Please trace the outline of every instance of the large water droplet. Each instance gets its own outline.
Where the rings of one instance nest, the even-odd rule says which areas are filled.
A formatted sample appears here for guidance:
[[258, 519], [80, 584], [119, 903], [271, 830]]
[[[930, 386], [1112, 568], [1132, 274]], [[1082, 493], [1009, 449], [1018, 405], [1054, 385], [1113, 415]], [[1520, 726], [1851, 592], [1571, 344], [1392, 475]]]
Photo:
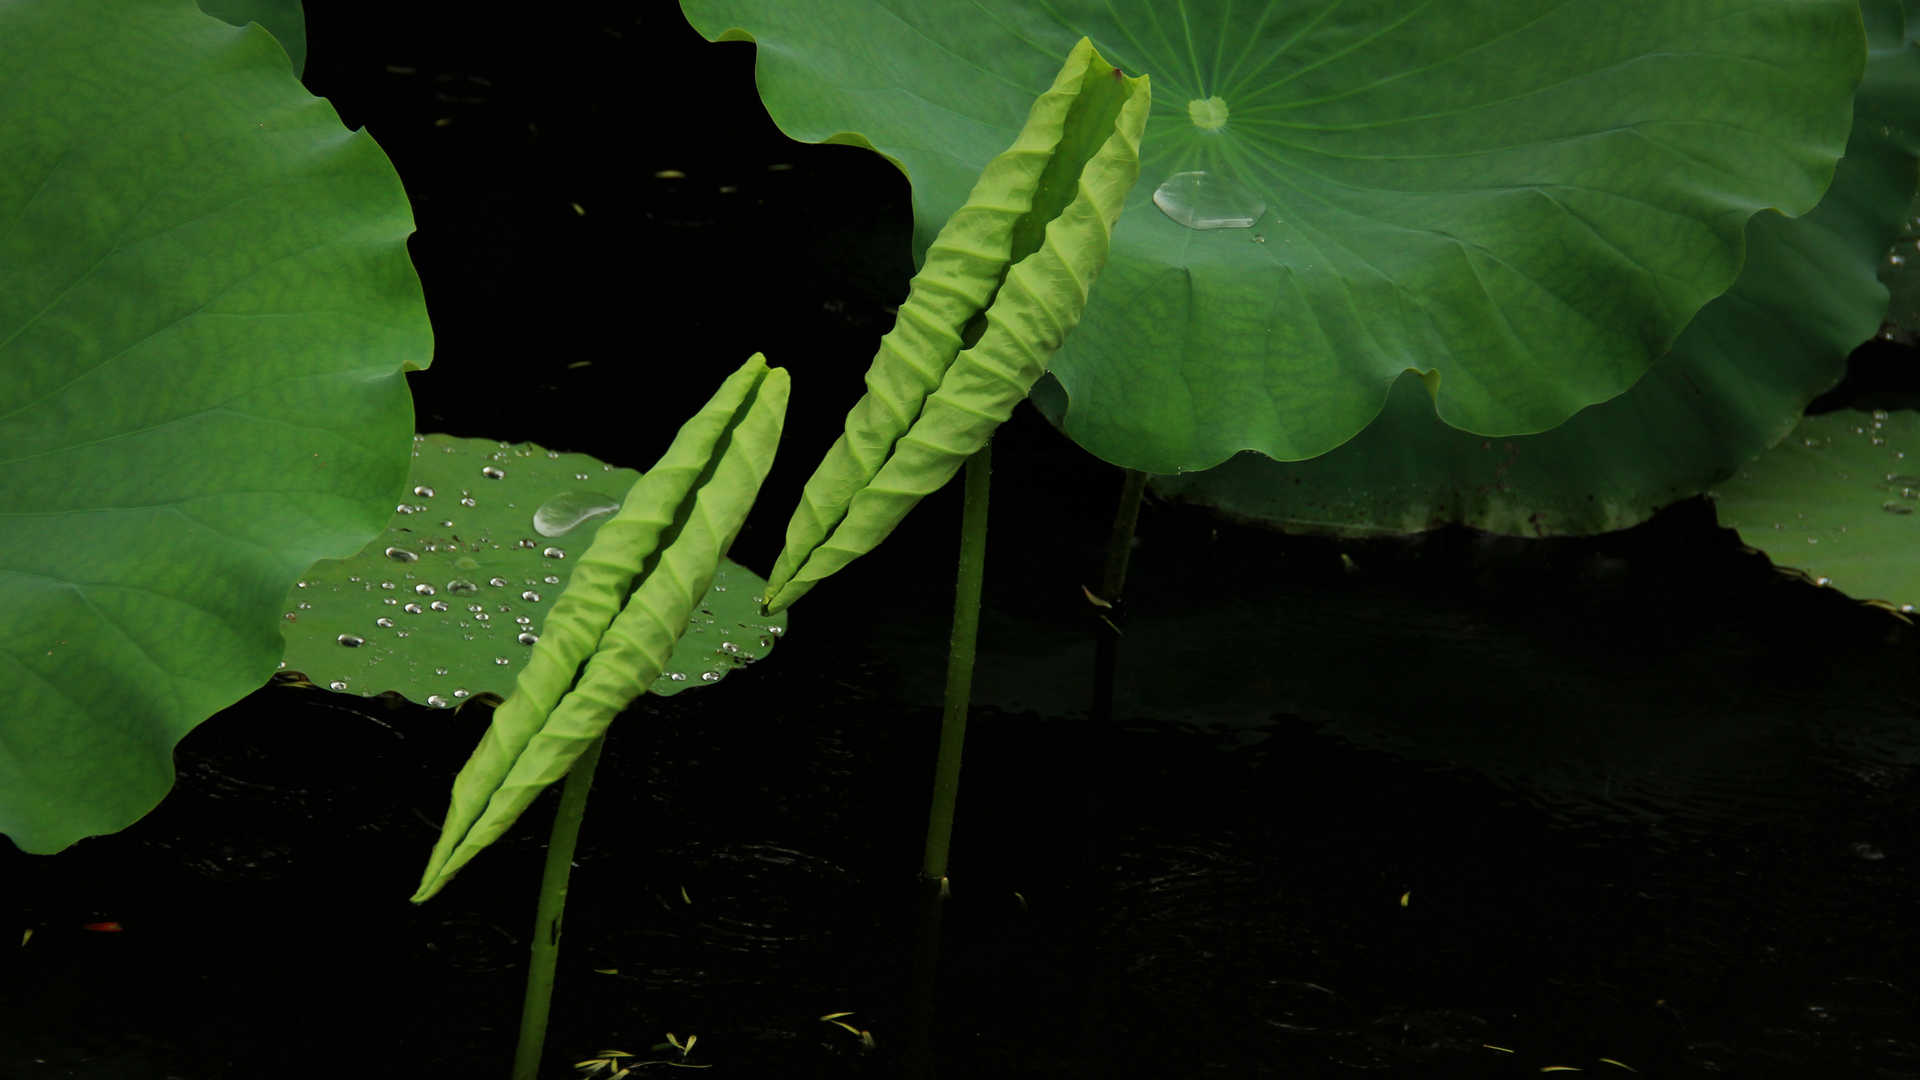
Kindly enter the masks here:
[[482, 468], [482, 475], [490, 479], [501, 479], [505, 477], [505, 471], [497, 467], [489, 465]]
[[1156, 187], [1152, 197], [1156, 206], [1176, 223], [1198, 230], [1210, 230], [1227, 228], [1251, 228], [1266, 210], [1266, 205], [1260, 197], [1237, 183], [1204, 171], [1175, 173]]
[[552, 538], [564, 535], [584, 522], [613, 513], [619, 508], [619, 501], [600, 493], [584, 491], [567, 491], [559, 494], [545, 501], [535, 511], [532, 519], [534, 530], [542, 536]]
[[429, 486], [423, 485], [414, 487], [413, 492], [416, 496], [426, 498], [432, 498], [436, 493], [434, 489]]
[[364, 644], [364, 639], [356, 635], [343, 633], [337, 636], [337, 642], [343, 646], [350, 647], [358, 647]]
[[437, 694], [427, 696], [426, 702], [430, 707], [439, 708], [451, 708], [451, 703], [447, 699]]
[[461, 595], [468, 595], [479, 592], [479, 586], [473, 582], [463, 579], [456, 579], [448, 582], [445, 587], [448, 594]]
[[526, 646], [530, 646], [536, 644], [538, 640], [538, 636], [531, 632], [524, 632], [519, 635], [517, 639], [519, 643]]
[[404, 548], [389, 546], [385, 550], [386, 557], [397, 562], [409, 563], [418, 561], [419, 556], [415, 553]]
[[550, 559], [564, 559], [566, 555], [565, 551], [560, 548], [551, 546], [544, 549], [542, 553], [543, 557]]

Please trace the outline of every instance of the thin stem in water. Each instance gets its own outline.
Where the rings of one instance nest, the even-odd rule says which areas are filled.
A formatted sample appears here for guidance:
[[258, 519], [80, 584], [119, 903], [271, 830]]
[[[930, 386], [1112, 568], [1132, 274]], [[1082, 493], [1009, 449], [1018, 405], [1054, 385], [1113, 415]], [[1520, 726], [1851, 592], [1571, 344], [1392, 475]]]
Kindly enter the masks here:
[[596, 739], [572, 766], [565, 779], [549, 842], [537, 910], [522, 1017], [512, 1076], [514, 1080], [537, 1080], [549, 1012], [569, 876], [587, 797], [604, 742], [604, 736]]
[[923, 878], [937, 883], [946, 877], [969, 703], [971, 679], [975, 653], [986, 543], [991, 466], [991, 442], [968, 458], [965, 467], [963, 514], [945, 700], [922, 871]]

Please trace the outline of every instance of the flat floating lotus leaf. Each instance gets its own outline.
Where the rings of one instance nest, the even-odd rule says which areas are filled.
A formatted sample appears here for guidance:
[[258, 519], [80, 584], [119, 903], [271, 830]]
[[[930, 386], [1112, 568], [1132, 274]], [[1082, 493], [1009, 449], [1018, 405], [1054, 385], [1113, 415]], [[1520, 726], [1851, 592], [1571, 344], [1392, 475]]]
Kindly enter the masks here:
[[257, 28], [236, 29], [200, 12], [190, 0], [14, 0], [0, 5], [0, 379], [0, 686], [0, 828], [25, 850], [44, 853], [128, 825], [156, 805], [173, 783], [172, 747], [190, 729], [267, 681], [280, 655], [280, 606], [289, 583], [318, 559], [354, 551], [382, 527], [405, 474], [412, 410], [403, 370], [430, 362], [432, 333], [405, 243], [414, 226], [399, 177], [368, 135], [346, 131], [331, 107], [299, 86], [281, 46]]
[[1356, 0], [1344, 3], [962, 0], [682, 0], [690, 22], [708, 38], [758, 42], [756, 81], [773, 121], [795, 139], [869, 145], [900, 165], [912, 182], [919, 253], [962, 200], [980, 167], [1012, 139], [1031, 93], [1082, 34], [1117, 66], [1153, 78], [1154, 104], [1141, 149], [1141, 178], [1113, 235], [1113, 250], [1080, 324], [1050, 365], [1068, 400], [1061, 426], [1078, 444], [1114, 463], [1161, 474], [1208, 468], [1247, 448], [1284, 461], [1315, 457], [1349, 440], [1378, 415], [1394, 382], [1409, 368], [1433, 374], [1437, 415], [1459, 429], [1500, 435], [1540, 432], [1631, 387], [1706, 303], [1730, 287], [1745, 257], [1746, 221], [1769, 207], [1797, 216], [1817, 203], [1843, 150], [1864, 56], [1859, 9], [1851, 0], [1682, 0], [1633, 6], [1537, 0]]
[[1554, 430], [1531, 436], [1489, 439], [1452, 429], [1435, 417], [1425, 386], [1413, 375], [1402, 376], [1381, 415], [1353, 441], [1311, 461], [1280, 462], [1245, 453], [1210, 471], [1155, 479], [1154, 488], [1164, 495], [1209, 505], [1241, 518], [1304, 532], [1405, 533], [1458, 523], [1491, 532], [1530, 536], [1598, 533], [1637, 525], [1663, 506], [1700, 493], [1783, 437], [1810, 401], [1842, 377], [1848, 353], [1877, 330], [1888, 301], [1874, 275], [1890, 238], [1910, 215], [1920, 128], [1920, 56], [1897, 4], [1869, 2], [1872, 54], [1857, 98], [1853, 134], [1830, 191], [1815, 210], [1797, 220], [1764, 213], [1748, 225], [1748, 261], [1731, 290], [1706, 306], [1666, 356], [1626, 394], [1584, 410]]
[[[498, 701], [511, 692], [548, 611], [566, 586], [573, 564], [641, 474], [580, 454], [482, 439], [419, 435], [405, 496], [384, 533], [351, 558], [318, 563], [288, 592], [284, 608], [285, 671], [299, 673], [318, 686], [365, 695], [393, 692], [423, 704], [446, 708], [485, 694]], [[786, 617], [757, 614], [765, 580], [725, 559], [651, 694], [667, 695], [720, 681], [730, 671], [764, 657], [786, 627]]]
[[1860, 599], [1911, 612], [1920, 601], [1920, 497], [1920, 412], [1842, 411], [1806, 417], [1788, 438], [1712, 492], [1721, 524], [1737, 529], [1744, 542], [1766, 553], [1775, 564], [1803, 571], [1819, 584], [1830, 585]]

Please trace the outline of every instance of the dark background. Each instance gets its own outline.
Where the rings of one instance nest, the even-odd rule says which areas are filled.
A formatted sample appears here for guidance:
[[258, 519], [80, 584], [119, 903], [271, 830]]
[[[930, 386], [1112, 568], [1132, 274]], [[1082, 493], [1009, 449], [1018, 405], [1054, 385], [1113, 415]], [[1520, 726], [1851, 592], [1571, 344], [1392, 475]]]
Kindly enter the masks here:
[[[1913, 839], [1920, 824], [1918, 636], [1905, 622], [1778, 574], [1693, 500], [1636, 530], [1585, 541], [1507, 541], [1454, 530], [1406, 540], [1340, 542], [1269, 535], [1151, 500], [1141, 516], [1114, 726], [1087, 729], [1092, 643], [1079, 585], [1094, 581], [1119, 479], [1023, 408], [997, 439], [987, 596], [934, 1033], [943, 1076], [1520, 1076], [1554, 1064], [1664, 1076], [1919, 1076]], [[384, 146], [406, 185], [420, 229], [412, 244], [438, 341], [433, 367], [412, 377], [421, 430], [535, 442], [645, 468], [715, 385], [755, 350], [794, 373], [784, 450], [733, 557], [764, 572], [805, 475], [833, 437], [910, 273], [908, 183], [876, 154], [786, 141], [753, 95], [751, 46], [705, 44], [669, 4], [513, 8], [310, 3], [308, 85]], [[211, 719], [179, 746], [177, 791], [142, 823], [47, 859], [0, 847], [4, 899], [33, 939], [0, 959], [0, 1078], [505, 1075], [551, 796], [437, 899], [408, 905], [454, 773], [486, 723], [483, 709], [444, 713], [275, 685]], [[957, 504], [951, 490], [929, 499], [883, 547], [809, 596], [773, 657], [715, 689], [633, 709], [612, 729], [583, 834], [549, 1038], [548, 1077], [609, 1046], [642, 1054], [675, 1031], [719, 1077], [894, 1075], [904, 1035], [914, 893], [946, 644]], [[1856, 378], [1828, 402], [1911, 386], [1911, 353], [1885, 346], [1856, 356]], [[877, 1045], [816, 1019], [843, 1010]]]

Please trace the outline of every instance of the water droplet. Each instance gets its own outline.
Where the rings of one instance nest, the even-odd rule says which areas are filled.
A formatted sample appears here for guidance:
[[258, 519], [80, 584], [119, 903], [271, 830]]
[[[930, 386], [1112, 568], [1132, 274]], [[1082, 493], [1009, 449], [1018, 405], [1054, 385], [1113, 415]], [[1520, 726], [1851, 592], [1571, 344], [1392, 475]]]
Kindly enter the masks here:
[[295, 606], [302, 610], [311, 610], [311, 602], [301, 601]]
[[529, 602], [538, 602], [542, 599], [540, 594], [531, 590], [525, 590], [521, 595], [522, 599]]
[[391, 590], [395, 588], [395, 583], [388, 581], [383, 581], [379, 583], [379, 587], [384, 590]]
[[426, 702], [430, 707], [439, 708], [450, 708], [452, 703], [440, 695], [434, 694], [427, 697]]
[[381, 602], [385, 605], [392, 606], [398, 604], [398, 600], [393, 597], [383, 597]]
[[1176, 223], [1197, 230], [1210, 230], [1228, 228], [1251, 228], [1265, 212], [1266, 206], [1259, 196], [1234, 182], [1207, 172], [1177, 172], [1158, 185], [1152, 196], [1155, 205]]
[[686, 675], [679, 672], [668, 672], [665, 677], [669, 680], [677, 682], [686, 680]]
[[470, 495], [464, 495], [459, 501], [463, 506], [471, 508], [477, 506], [477, 500]]
[[597, 492], [569, 491], [558, 494], [542, 503], [534, 512], [532, 520], [534, 530], [542, 536], [552, 538], [564, 535], [587, 521], [611, 514], [619, 509], [619, 501]]
[[1815, 579], [1816, 586], [1823, 587], [1830, 585], [1831, 581], [1830, 577], [1821, 576]]
[[482, 468], [482, 475], [490, 479], [502, 479], [506, 475], [503, 469], [496, 466], [489, 465]]
[[709, 682], [716, 682], [720, 680], [721, 676], [718, 672], [712, 671], [707, 671], [702, 673], [701, 677], [702, 681]]
[[356, 635], [343, 633], [337, 636], [337, 642], [343, 646], [350, 647], [358, 647], [364, 644], [364, 639]]
[[392, 628], [395, 624], [392, 619], [385, 617], [381, 617], [375, 620], [376, 626], [383, 628]]
[[494, 657], [495, 664], [499, 666], [506, 666], [511, 664], [511, 660], [505, 656]]
[[304, 589], [309, 587], [310, 583], [305, 580], [296, 581], [296, 587]]
[[565, 551], [557, 547], [549, 547], [544, 549], [542, 553], [544, 558], [555, 559], [564, 559], [566, 555]]
[[429, 596], [434, 595], [436, 591], [430, 584], [424, 583], [415, 584], [414, 590], [418, 595]]
[[431, 610], [439, 612], [444, 612], [449, 610], [449, 606], [444, 601], [436, 600], [429, 605]]
[[343, 680], [335, 680], [329, 683], [330, 689], [337, 691], [344, 691], [349, 688], [347, 682]]
[[469, 595], [479, 592], [479, 587], [476, 583], [463, 579], [455, 579], [448, 582], [445, 587], [448, 594], [461, 595]]
[[452, 693], [453, 698], [462, 699], [468, 697], [471, 692], [464, 688], [456, 688]]
[[1864, 860], [1871, 861], [1879, 861], [1885, 859], [1885, 854], [1883, 850], [1872, 844], [1862, 841], [1857, 841], [1850, 844], [1850, 849], [1854, 855]]
[[772, 625], [767, 627], [767, 632], [777, 637], [784, 634], [784, 627], [779, 625]]
[[537, 541], [530, 538], [521, 538], [517, 543], [517, 547], [524, 549], [533, 549], [539, 546]]
[[529, 616], [521, 615], [515, 617], [515, 622], [522, 626], [531, 626], [532, 619]]
[[410, 515], [415, 512], [413, 507], [409, 504], [402, 503], [395, 506], [395, 513], [403, 515]]
[[524, 632], [519, 634], [517, 639], [521, 645], [530, 646], [536, 644], [539, 639], [537, 635], [531, 632]]
[[556, 575], [547, 575], [542, 578], [545, 584], [554, 585], [558, 585], [560, 582], [560, 578]]
[[720, 649], [724, 652], [731, 655], [737, 655], [741, 652], [738, 645], [731, 641], [726, 641], [721, 644]]
[[432, 487], [424, 485], [414, 487], [413, 492], [416, 496], [424, 498], [431, 498], [435, 496], [435, 491]]
[[287, 621], [297, 621], [298, 616], [296, 612], [291, 611], [284, 613], [283, 617]]

